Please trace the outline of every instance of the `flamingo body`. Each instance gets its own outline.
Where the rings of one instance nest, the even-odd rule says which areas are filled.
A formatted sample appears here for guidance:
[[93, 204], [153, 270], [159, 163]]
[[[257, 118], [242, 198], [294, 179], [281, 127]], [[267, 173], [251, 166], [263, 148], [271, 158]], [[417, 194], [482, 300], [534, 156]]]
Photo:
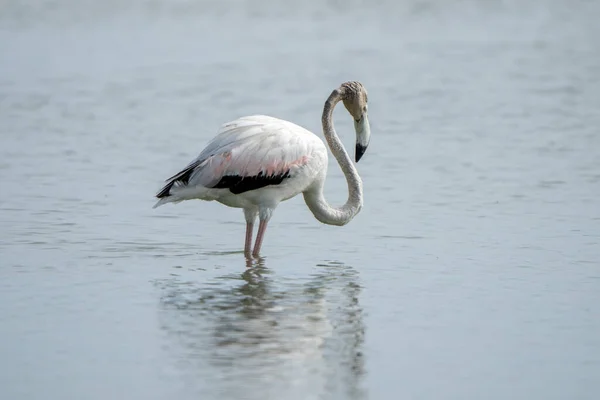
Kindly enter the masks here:
[[223, 125], [216, 136], [196, 158], [184, 169], [169, 179], [157, 196], [159, 200], [154, 207], [167, 203], [195, 199], [219, 202], [230, 207], [259, 210], [261, 208], [275, 209], [280, 202], [287, 200], [303, 192], [316, 180], [325, 178], [327, 165], [327, 151], [323, 142], [311, 132], [293, 123], [269, 116], [256, 115], [237, 119]]

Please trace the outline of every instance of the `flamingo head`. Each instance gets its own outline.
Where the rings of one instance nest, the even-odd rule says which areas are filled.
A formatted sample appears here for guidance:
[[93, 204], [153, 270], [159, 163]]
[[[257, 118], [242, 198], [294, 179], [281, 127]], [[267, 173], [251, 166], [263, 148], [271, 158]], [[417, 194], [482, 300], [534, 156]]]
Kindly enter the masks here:
[[368, 96], [365, 88], [359, 81], [350, 81], [342, 84], [340, 88], [344, 105], [353, 118], [356, 135], [356, 140], [355, 161], [358, 162], [365, 153], [370, 141], [370, 127], [368, 117]]

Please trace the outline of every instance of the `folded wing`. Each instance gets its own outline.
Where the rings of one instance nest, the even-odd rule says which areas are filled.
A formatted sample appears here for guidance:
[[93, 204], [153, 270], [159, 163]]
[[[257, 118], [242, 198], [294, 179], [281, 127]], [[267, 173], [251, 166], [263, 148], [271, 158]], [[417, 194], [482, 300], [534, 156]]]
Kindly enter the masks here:
[[241, 118], [224, 125], [218, 134], [207, 146], [196, 159], [191, 162], [187, 167], [167, 180], [165, 185], [155, 197], [162, 198], [176, 194], [179, 189], [197, 187], [217, 189], [229, 189], [232, 193], [237, 194], [271, 185], [277, 185], [294, 176], [296, 172], [308, 162], [315, 142], [318, 138], [304, 128], [289, 122], [267, 116], [254, 116]]

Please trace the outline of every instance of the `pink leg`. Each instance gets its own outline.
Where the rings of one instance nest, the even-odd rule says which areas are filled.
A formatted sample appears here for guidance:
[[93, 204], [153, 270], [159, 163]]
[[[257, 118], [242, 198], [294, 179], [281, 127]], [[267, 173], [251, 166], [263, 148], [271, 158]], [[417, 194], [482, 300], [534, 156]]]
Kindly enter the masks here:
[[245, 253], [246, 258], [250, 258], [251, 256], [252, 239], [253, 233], [253, 223], [249, 222], [247, 222], [246, 231], [244, 255]]
[[256, 240], [254, 250], [252, 254], [254, 257], [258, 257], [263, 240], [267, 225], [268, 221], [264, 220], [260, 220], [259, 226]]

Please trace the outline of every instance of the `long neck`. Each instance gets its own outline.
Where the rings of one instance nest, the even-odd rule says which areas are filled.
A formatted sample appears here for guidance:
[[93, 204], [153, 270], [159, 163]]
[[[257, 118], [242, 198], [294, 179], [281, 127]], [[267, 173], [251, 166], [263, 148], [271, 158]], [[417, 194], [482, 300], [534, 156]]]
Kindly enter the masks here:
[[322, 125], [325, 138], [332, 153], [338, 162], [340, 167], [344, 174], [347, 182], [349, 192], [347, 201], [344, 205], [338, 208], [330, 206], [324, 197], [323, 192], [324, 179], [321, 181], [319, 186], [304, 193], [304, 198], [307, 205], [317, 220], [323, 223], [333, 225], [344, 225], [351, 221], [360, 210], [362, 208], [363, 200], [362, 182], [349, 156], [335, 131], [333, 121], [333, 111], [336, 105], [341, 99], [341, 93], [339, 89], [335, 89], [331, 94], [325, 103], [322, 118]]

